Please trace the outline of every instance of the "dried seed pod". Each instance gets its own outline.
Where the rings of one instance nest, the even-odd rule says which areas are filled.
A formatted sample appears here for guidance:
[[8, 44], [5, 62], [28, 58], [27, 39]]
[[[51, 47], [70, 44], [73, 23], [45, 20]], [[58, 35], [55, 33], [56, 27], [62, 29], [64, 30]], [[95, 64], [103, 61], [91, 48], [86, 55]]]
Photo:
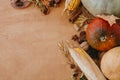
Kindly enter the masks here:
[[74, 77], [77, 77], [78, 75], [77, 71], [76, 73], [75, 71], [73, 74]]
[[75, 68], [75, 64], [70, 64], [70, 68], [73, 69]]
[[27, 0], [11, 0], [11, 6], [15, 8], [20, 9], [25, 8], [29, 6], [31, 2]]
[[72, 40], [77, 41], [78, 41], [79, 37], [76, 35], [75, 34], [72, 38]]
[[80, 37], [83, 36], [87, 35], [86, 34], [86, 32], [85, 31], [81, 31], [80, 33]]

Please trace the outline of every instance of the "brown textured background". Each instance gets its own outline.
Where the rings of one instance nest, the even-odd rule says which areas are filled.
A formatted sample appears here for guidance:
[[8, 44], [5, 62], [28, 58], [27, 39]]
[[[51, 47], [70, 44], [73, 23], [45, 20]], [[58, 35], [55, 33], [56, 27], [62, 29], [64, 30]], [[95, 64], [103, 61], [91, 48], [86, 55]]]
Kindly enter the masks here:
[[71, 75], [72, 71], [68, 68], [70, 67], [65, 63], [65, 59], [58, 49], [57, 44], [60, 40], [70, 39], [71, 35], [74, 34], [74, 29], [73, 29], [71, 24], [68, 22], [67, 17], [61, 15], [61, 13], [64, 7], [62, 3], [60, 6], [62, 6], [57, 8], [52, 9], [49, 15], [45, 16], [41, 14], [39, 9], [34, 7], [33, 5], [25, 9], [20, 10], [12, 8], [10, 4], [10, 0], [0, 0], [0, 49], [0, 80], [71, 80]]

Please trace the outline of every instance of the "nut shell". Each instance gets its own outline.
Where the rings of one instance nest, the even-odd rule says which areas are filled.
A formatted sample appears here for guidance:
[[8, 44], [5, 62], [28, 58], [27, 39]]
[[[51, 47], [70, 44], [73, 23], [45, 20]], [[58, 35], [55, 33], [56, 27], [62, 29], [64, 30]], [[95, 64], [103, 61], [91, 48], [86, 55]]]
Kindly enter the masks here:
[[26, 0], [11, 0], [11, 6], [18, 9], [22, 9], [27, 7], [32, 3], [30, 1]]

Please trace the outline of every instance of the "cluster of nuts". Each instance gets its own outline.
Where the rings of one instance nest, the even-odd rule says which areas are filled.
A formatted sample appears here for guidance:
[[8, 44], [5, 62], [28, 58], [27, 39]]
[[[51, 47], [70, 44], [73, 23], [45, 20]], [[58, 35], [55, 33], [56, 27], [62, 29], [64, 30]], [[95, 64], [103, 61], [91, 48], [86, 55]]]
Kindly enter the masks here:
[[89, 48], [89, 46], [86, 40], [86, 32], [85, 31], [81, 31], [79, 35], [78, 37], [78, 35], [74, 35], [72, 38], [72, 40], [77, 41], [84, 50], [87, 51]]

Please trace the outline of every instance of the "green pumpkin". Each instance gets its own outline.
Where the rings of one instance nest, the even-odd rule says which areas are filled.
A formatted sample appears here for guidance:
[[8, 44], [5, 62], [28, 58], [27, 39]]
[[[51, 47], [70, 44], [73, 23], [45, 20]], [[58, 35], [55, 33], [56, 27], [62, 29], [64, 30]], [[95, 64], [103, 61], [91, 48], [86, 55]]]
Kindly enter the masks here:
[[120, 0], [81, 0], [83, 5], [84, 5], [84, 6], [89, 12], [95, 16], [96, 15], [104, 14], [108, 14], [111, 15], [112, 14], [118, 17], [120, 17]]

